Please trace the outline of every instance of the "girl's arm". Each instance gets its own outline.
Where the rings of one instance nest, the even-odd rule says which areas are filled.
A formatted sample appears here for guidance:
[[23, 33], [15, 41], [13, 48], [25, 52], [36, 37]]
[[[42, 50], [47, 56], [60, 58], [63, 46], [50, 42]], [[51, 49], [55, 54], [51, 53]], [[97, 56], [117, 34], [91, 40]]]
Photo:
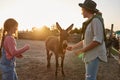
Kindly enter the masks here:
[[22, 54], [24, 52], [29, 49], [29, 45], [25, 45], [25, 46], [19, 49], [16, 48], [16, 46], [15, 39], [13, 37], [9, 36], [8, 35], [5, 39], [4, 44], [4, 46], [8, 53], [9, 53], [13, 56], [17, 56]]
[[23, 58], [23, 55], [21, 54], [16, 56], [18, 58]]

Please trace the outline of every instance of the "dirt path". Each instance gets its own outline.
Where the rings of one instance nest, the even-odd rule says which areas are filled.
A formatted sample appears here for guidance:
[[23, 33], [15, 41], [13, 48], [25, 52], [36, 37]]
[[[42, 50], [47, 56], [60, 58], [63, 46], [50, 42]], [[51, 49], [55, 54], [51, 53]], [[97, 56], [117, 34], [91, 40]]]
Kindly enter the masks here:
[[[52, 56], [51, 64], [51, 68], [49, 69], [46, 68], [46, 54], [44, 41], [40, 41], [24, 40], [18, 40], [17, 43], [18, 43], [18, 47], [20, 47], [24, 45], [25, 43], [29, 43], [31, 45], [31, 49], [28, 51], [24, 53], [24, 58], [22, 59], [17, 59], [17, 67], [16, 67], [19, 79], [20, 80], [84, 80], [85, 73], [84, 64], [81, 59], [80, 59], [73, 54], [73, 52], [67, 52], [66, 54], [64, 66], [64, 70], [66, 75], [66, 77], [62, 77], [60, 70], [58, 73], [58, 77], [56, 79], [54, 74], [55, 72], [55, 63], [54, 56]], [[119, 67], [116, 61], [112, 58], [110, 58], [108, 63], [100, 63], [100, 66], [98, 76], [98, 80], [120, 80], [119, 75], [118, 77], [118, 72], [120, 75], [119, 68]]]

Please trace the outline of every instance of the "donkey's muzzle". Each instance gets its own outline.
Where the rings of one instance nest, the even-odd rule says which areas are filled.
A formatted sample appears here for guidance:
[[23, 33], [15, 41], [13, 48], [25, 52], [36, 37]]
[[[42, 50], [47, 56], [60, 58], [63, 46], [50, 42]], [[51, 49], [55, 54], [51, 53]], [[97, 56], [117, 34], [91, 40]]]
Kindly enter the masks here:
[[67, 40], [64, 40], [63, 43], [63, 49], [66, 49], [68, 45], [67, 42]]

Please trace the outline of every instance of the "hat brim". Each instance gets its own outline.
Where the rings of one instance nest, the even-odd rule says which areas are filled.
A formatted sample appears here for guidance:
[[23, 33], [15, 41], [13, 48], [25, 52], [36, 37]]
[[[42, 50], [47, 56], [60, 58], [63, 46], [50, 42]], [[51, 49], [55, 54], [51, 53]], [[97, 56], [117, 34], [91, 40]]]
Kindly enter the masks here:
[[93, 9], [95, 10], [88, 8], [90, 7], [88, 7], [81, 3], [78, 4], [78, 5], [83, 8], [85, 8], [96, 12], [100, 10], [97, 9]]

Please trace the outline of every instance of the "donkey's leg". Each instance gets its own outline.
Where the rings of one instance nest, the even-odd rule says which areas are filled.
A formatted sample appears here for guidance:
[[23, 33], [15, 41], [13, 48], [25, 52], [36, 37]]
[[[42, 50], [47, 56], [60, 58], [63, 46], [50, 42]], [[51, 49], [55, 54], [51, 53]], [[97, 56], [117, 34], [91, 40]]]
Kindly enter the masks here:
[[47, 68], [51, 67], [50, 66], [50, 57], [49, 50], [45, 50], [47, 51]]
[[56, 62], [56, 67], [55, 76], [57, 76], [58, 68], [58, 55], [55, 56]]
[[65, 76], [63, 67], [64, 65], [64, 56], [62, 56], [61, 59], [61, 66], [62, 70], [61, 71], [63, 76]]

